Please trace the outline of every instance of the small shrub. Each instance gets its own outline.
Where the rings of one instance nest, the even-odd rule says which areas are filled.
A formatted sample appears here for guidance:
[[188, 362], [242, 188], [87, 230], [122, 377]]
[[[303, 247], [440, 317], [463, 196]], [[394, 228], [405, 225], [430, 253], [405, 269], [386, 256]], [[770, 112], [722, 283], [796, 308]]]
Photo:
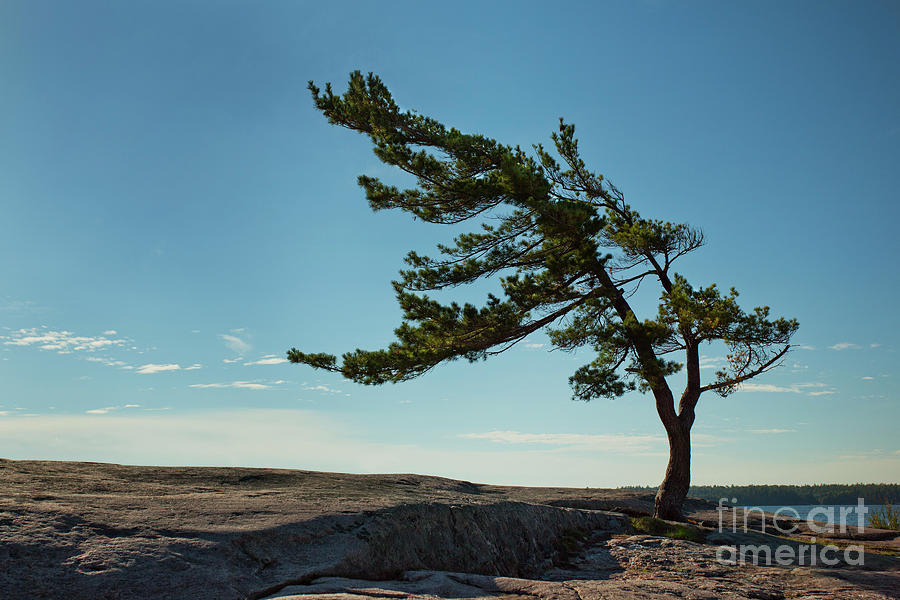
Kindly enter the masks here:
[[701, 543], [705, 540], [705, 535], [700, 529], [687, 525], [672, 523], [659, 519], [651, 517], [638, 517], [631, 520], [632, 525], [636, 531], [650, 535], [658, 536]]
[[900, 510], [896, 509], [887, 499], [884, 499], [882, 507], [873, 511], [870, 517], [870, 521], [871, 527], [879, 529], [900, 530]]

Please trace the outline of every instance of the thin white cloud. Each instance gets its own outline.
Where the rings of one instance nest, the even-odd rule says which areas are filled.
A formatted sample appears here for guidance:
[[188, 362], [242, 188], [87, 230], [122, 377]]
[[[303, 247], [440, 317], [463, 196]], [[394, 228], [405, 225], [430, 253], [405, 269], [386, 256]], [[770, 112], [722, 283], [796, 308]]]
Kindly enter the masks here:
[[304, 382], [301, 387], [305, 390], [309, 391], [313, 391], [334, 394], [343, 393], [342, 390], [329, 387], [329, 386], [324, 384], [310, 385]]
[[692, 445], [695, 447], [710, 447], [717, 446], [723, 443], [729, 443], [734, 441], [734, 437], [725, 437], [717, 435], [696, 432], [692, 432], [691, 437]]
[[701, 356], [699, 365], [700, 369], [707, 369], [720, 368], [725, 365], [726, 361], [725, 357], [711, 357]]
[[244, 359], [242, 357], [237, 357], [239, 358], [231, 359], [223, 359], [223, 363], [230, 364], [239, 362]]
[[879, 343], [872, 343], [871, 345], [870, 343], [870, 348], [877, 348], [881, 346], [881, 344]]
[[45, 310], [45, 307], [39, 306], [36, 302], [29, 300], [18, 300], [7, 296], [1, 299], [0, 300], [0, 311], [21, 312], [37, 312]]
[[266, 355], [255, 361], [244, 362], [244, 366], [259, 365], [271, 365], [287, 363], [287, 359], [280, 357], [276, 355]]
[[199, 389], [219, 389], [232, 388], [241, 389], [262, 390], [269, 389], [274, 386], [286, 383], [283, 379], [275, 381], [263, 383], [246, 381], [237, 381], [226, 383], [193, 384], [188, 387]]
[[132, 368], [123, 361], [114, 359], [107, 357], [88, 356], [84, 358], [86, 361], [100, 363], [108, 366], [124, 368]]
[[801, 345], [795, 346], [799, 349], [806, 350], [816, 350], [816, 346], [809, 345], [803, 344], [805, 345]]
[[564, 433], [526, 433], [515, 431], [492, 431], [481, 433], [468, 433], [458, 434], [460, 438], [487, 440], [494, 443], [503, 444], [531, 444], [565, 446], [577, 446], [625, 453], [644, 452], [659, 447], [664, 440], [664, 436], [645, 434], [636, 435], [626, 434], [586, 434]]
[[540, 343], [528, 343], [524, 344], [524, 347], [530, 349], [538, 349], [542, 348], [546, 344]]
[[741, 386], [741, 391], [747, 391], [771, 393], [774, 392], [787, 392], [798, 393], [798, 389], [768, 384], [742, 383]]
[[750, 433], [759, 434], [777, 434], [792, 433], [798, 430], [794, 429], [770, 428], [772, 429], [755, 429], [749, 430]]
[[199, 363], [195, 363], [190, 366], [184, 368], [185, 371], [201, 369], [203, 365]]
[[828, 347], [832, 350], [839, 351], [849, 349], [858, 349], [859, 347], [857, 344], [848, 342], [841, 342]]
[[180, 365], [176, 364], [158, 364], [150, 363], [138, 367], [135, 372], [139, 374], [153, 374], [163, 372], [176, 371], [181, 369]]
[[103, 332], [104, 335], [117, 335], [117, 331], [113, 329], [111, 329]]
[[872, 380], [875, 378], [871, 376], [864, 376], [860, 379], [865, 380]]
[[[219, 334], [219, 336], [224, 342], [227, 347], [238, 354], [243, 354], [250, 350], [251, 346], [248, 342], [235, 335], [227, 334]], [[240, 332], [244, 330], [232, 330], [232, 332]]]
[[820, 382], [803, 383], [793, 384], [789, 386], [781, 386], [770, 384], [748, 383], [742, 383], [740, 389], [742, 391], [769, 393], [790, 393], [803, 394], [811, 396], [819, 396], [837, 393], [834, 389], [830, 388], [827, 384]]
[[97, 415], [108, 414], [111, 412], [116, 411], [121, 409], [138, 408], [141, 406], [138, 404], [128, 404], [121, 406], [110, 406], [102, 408], [93, 409], [85, 410], [86, 414]]

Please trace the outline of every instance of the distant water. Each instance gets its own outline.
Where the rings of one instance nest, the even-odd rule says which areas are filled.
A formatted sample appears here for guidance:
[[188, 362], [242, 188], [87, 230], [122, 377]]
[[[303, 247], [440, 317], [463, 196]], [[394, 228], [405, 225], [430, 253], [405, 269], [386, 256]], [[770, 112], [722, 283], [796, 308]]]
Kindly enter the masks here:
[[[805, 520], [814, 509], [817, 509], [813, 516], [814, 520], [839, 525], [841, 520], [841, 508], [852, 509], [844, 512], [845, 524], [849, 526], [858, 526], [858, 505], [786, 505], [778, 506], [762, 505], [760, 506], [745, 506], [744, 509], [761, 509], [765, 512], [773, 513], [781, 509], [780, 515], [790, 518], [795, 516], [791, 509], [797, 512], [801, 520]], [[866, 505], [866, 527], [871, 525], [871, 515], [876, 511], [882, 509], [885, 505]], [[900, 505], [894, 503], [893, 510], [900, 510]]]

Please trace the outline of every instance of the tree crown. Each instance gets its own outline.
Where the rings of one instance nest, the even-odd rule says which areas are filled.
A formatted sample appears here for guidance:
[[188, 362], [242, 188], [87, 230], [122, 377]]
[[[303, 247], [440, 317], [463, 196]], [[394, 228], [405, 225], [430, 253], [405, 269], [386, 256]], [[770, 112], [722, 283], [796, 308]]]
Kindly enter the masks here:
[[[789, 339], [798, 327], [796, 320], [770, 319], [768, 306], [746, 313], [738, 305], [734, 288], [724, 295], [715, 285], [696, 289], [671, 268], [676, 260], [703, 245], [703, 233], [688, 225], [645, 218], [625, 202], [624, 195], [600, 174], [589, 171], [580, 156], [574, 126], [560, 119], [559, 130], [551, 135], [555, 154], [537, 144], [532, 154], [481, 135], [463, 133], [413, 111], [401, 111], [379, 77], [353, 72], [344, 95], [308, 84], [316, 106], [332, 123], [369, 135], [378, 159], [416, 177], [417, 187], [404, 190], [365, 175], [358, 179], [373, 210], [401, 209], [429, 223], [452, 224], [477, 221], [477, 230], [456, 236], [451, 245], [438, 245], [439, 259], [409, 252], [399, 279], [393, 283], [404, 316], [394, 342], [383, 350], [347, 352], [341, 357], [290, 349], [288, 360], [332, 371], [365, 385], [404, 381], [421, 375], [441, 362], [464, 358], [473, 362], [504, 351], [534, 332], [545, 327], [554, 346], [568, 351], [587, 346], [596, 351], [596, 358], [569, 377], [575, 399], [619, 396], [633, 389], [656, 389], [684, 365], [667, 357], [675, 352], [687, 351], [688, 384], [698, 395], [709, 389], [726, 396], [744, 381], [773, 367], [789, 349]], [[467, 284], [491, 276], [499, 279], [503, 298], [490, 294], [483, 306], [438, 303], [425, 292]], [[729, 347], [728, 365], [706, 386], [700, 386], [696, 352], [699, 343], [721, 340]], [[647, 278], [661, 285], [659, 311], [655, 318], [639, 320], [627, 301]]]

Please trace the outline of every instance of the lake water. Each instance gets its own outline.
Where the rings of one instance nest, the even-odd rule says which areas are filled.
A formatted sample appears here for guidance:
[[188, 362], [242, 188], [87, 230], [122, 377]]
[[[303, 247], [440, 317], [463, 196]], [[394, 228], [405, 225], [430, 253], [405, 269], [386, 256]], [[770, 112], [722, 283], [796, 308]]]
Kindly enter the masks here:
[[[815, 509], [814, 520], [839, 525], [842, 517], [841, 508], [845, 509], [844, 516], [845, 524], [851, 526], [857, 526], [859, 517], [857, 505], [791, 505], [775, 506], [764, 505], [744, 507], [746, 509], [761, 509], [766, 512], [773, 513], [781, 509], [780, 515], [791, 518], [796, 515], [790, 509], [795, 510], [801, 520], [805, 520]], [[870, 517], [876, 510], [880, 510], [885, 505], [866, 505], [866, 526], [870, 526]], [[900, 510], [900, 505], [893, 504], [894, 511]]]

